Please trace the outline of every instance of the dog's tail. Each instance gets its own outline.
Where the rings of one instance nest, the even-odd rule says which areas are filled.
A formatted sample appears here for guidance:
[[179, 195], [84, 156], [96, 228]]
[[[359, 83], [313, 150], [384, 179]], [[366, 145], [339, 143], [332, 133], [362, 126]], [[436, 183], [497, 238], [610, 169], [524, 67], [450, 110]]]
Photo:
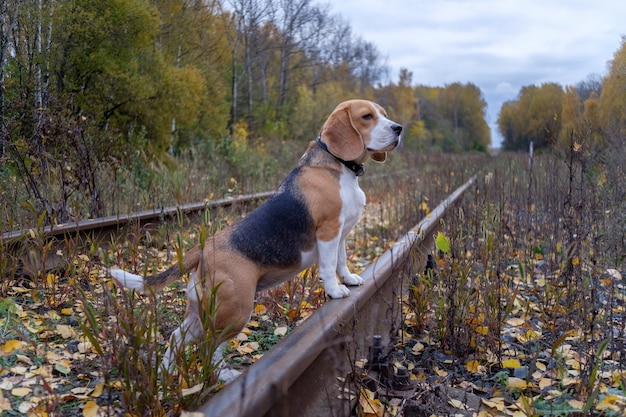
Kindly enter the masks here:
[[166, 286], [180, 279], [185, 274], [197, 267], [200, 261], [202, 253], [202, 247], [196, 246], [185, 254], [183, 258], [183, 264], [176, 263], [166, 270], [158, 274], [144, 277], [139, 275], [133, 274], [120, 269], [109, 269], [108, 272], [118, 285], [125, 288], [134, 289], [140, 292], [145, 292], [149, 289], [155, 292], [159, 291]]

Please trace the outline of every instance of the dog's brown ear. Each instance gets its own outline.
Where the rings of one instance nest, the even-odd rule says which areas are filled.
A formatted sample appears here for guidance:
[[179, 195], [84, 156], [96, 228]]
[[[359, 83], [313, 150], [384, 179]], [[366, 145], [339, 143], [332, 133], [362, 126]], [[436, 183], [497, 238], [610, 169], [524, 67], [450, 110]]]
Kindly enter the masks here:
[[335, 109], [323, 126], [321, 134], [322, 139], [326, 144], [330, 152], [337, 157], [347, 161], [351, 161], [360, 157], [364, 150], [363, 140], [360, 133], [353, 124], [350, 112], [350, 107], [346, 107]]
[[387, 152], [372, 152], [370, 155], [373, 161], [380, 163], [384, 163], [386, 161], [387, 157]]

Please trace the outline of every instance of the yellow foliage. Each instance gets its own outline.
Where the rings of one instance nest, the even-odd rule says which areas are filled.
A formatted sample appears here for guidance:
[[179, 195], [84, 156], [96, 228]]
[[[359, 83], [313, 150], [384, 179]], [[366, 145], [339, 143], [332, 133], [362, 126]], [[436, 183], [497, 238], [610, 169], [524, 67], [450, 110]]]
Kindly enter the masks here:
[[516, 369], [522, 366], [521, 365], [518, 359], [507, 359], [502, 361], [502, 367], [505, 368], [509, 368]]
[[469, 372], [474, 373], [478, 373], [479, 369], [479, 362], [476, 360], [471, 360], [466, 363], [466, 368]]
[[241, 152], [245, 152], [248, 148], [248, 139], [249, 135], [247, 122], [240, 121], [235, 124], [233, 132], [233, 145], [236, 151]]
[[5, 343], [3, 347], [3, 351], [10, 354], [19, 349], [24, 345], [25, 345], [25, 342], [20, 341], [16, 340], [10, 340]]

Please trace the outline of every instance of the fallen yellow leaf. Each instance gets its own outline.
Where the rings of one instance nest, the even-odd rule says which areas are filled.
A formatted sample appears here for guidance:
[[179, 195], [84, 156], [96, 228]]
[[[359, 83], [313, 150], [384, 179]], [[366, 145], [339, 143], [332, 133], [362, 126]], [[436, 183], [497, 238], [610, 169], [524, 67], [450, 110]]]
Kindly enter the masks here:
[[64, 358], [60, 355], [52, 351], [47, 351], [46, 354], [46, 361], [47, 359], [48, 363], [53, 364], [58, 361]]
[[25, 342], [16, 340], [8, 340], [3, 346], [3, 351], [10, 354], [19, 349], [24, 345], [25, 345]]
[[4, 397], [1, 390], [0, 391], [0, 411], [11, 411], [12, 409], [11, 403], [10, 400]]
[[279, 326], [281, 327], [277, 327], [274, 331], [274, 335], [281, 336], [287, 335], [286, 334], [289, 328], [286, 326]]
[[521, 318], [511, 318], [506, 321], [507, 324], [511, 326], [516, 327], [520, 326], [526, 323], [526, 320]]
[[368, 396], [361, 395], [359, 398], [360, 417], [383, 417], [384, 415], [385, 408], [379, 399], [374, 399], [366, 397]]
[[554, 381], [552, 379], [548, 378], [541, 378], [539, 381], [539, 387], [542, 391], [543, 390], [548, 387], [553, 385], [554, 383]]
[[24, 355], [18, 354], [16, 354], [17, 361], [21, 362], [25, 364], [33, 366], [32, 365], [34, 364], [32, 360], [28, 357]]
[[520, 378], [513, 377], [509, 377], [508, 380], [507, 386], [510, 388], [519, 389], [525, 389], [527, 388], [529, 384], [524, 380]]
[[91, 400], [86, 402], [83, 408], [83, 412], [82, 413], [83, 417], [93, 417], [97, 416], [99, 408], [99, 406], [93, 401]]
[[578, 410], [582, 410], [585, 405], [585, 403], [584, 402], [579, 400], [572, 399], [567, 401], [572, 407]]
[[56, 331], [63, 339], [67, 339], [76, 337], [76, 333], [74, 329], [71, 326], [67, 325], [57, 325], [56, 327]]
[[120, 380], [117, 380], [109, 382], [108, 386], [109, 386], [116, 389], [122, 389], [124, 386], [123, 382]]
[[417, 342], [413, 345], [412, 349], [412, 353], [416, 355], [421, 353], [425, 348], [425, 347], [422, 343], [418, 342]]
[[249, 354], [258, 350], [260, 345], [256, 342], [248, 342], [236, 348], [237, 351], [241, 354]]
[[92, 343], [88, 341], [84, 342], [80, 342], [77, 346], [78, 351], [83, 354], [91, 352], [92, 347]]
[[43, 406], [38, 406], [34, 403], [29, 401], [22, 401], [19, 405], [17, 410], [23, 415], [42, 417], [48, 417], [48, 413], [43, 408]]
[[78, 395], [86, 395], [92, 392], [93, 390], [92, 388], [86, 387], [75, 387], [77, 388], [73, 388], [69, 391], [73, 394]]
[[31, 393], [32, 392], [31, 388], [25, 387], [16, 387], [18, 388], [14, 388], [11, 390], [11, 394], [18, 397], [23, 397]]
[[254, 309], [254, 314], [257, 315], [263, 315], [267, 314], [267, 310], [265, 306], [262, 304], [257, 304]]
[[516, 334], [516, 339], [521, 342], [524, 343], [531, 341], [537, 340], [541, 337], [541, 333], [538, 332], [531, 329], [527, 331]]
[[[37, 328], [33, 327], [26, 323], [24, 323], [24, 327], [31, 333], [36, 334], [40, 333], [45, 329], [41, 328]], [[41, 338], [45, 338], [43, 335], [39, 337]]]
[[54, 369], [61, 373], [65, 375], [69, 374], [71, 369], [71, 365], [69, 361], [67, 360], [63, 360], [54, 364]]
[[481, 398], [481, 400], [483, 404], [490, 408], [494, 408], [501, 412], [505, 410], [505, 407], [504, 398], [500, 397], [496, 397], [488, 400], [487, 399]]
[[448, 402], [452, 407], [463, 410], [467, 409], [467, 405], [462, 402], [462, 401], [455, 399], [452, 399], [448, 400]]
[[519, 360], [515, 359], [507, 359], [502, 361], [502, 366], [503, 368], [507, 368], [516, 369], [521, 367]]
[[478, 373], [479, 366], [479, 362], [476, 360], [471, 360], [466, 363], [466, 368], [469, 372], [474, 373]]
[[20, 375], [25, 375], [27, 371], [28, 373], [28, 368], [24, 366], [17, 365], [10, 368], [10, 372]]
[[620, 396], [614, 395], [609, 395], [605, 396], [595, 408], [600, 411], [608, 410], [615, 411], [619, 411], [623, 410], [623, 409], [626, 404], [626, 398]]
[[475, 331], [480, 334], [483, 335], [487, 335], [489, 331], [489, 328], [486, 326], [477, 326], [476, 328], [475, 326]]
[[101, 396], [103, 392], [104, 385], [100, 383], [95, 386], [94, 390], [91, 394], [92, 397], [96, 397], [96, 398]]

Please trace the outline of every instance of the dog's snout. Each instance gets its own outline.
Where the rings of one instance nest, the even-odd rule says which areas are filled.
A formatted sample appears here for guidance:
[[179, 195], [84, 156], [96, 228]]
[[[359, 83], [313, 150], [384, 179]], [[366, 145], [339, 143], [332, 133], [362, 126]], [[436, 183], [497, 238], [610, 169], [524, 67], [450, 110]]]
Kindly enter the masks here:
[[392, 130], [398, 135], [400, 135], [403, 129], [403, 126], [399, 124], [393, 124], [391, 127]]

